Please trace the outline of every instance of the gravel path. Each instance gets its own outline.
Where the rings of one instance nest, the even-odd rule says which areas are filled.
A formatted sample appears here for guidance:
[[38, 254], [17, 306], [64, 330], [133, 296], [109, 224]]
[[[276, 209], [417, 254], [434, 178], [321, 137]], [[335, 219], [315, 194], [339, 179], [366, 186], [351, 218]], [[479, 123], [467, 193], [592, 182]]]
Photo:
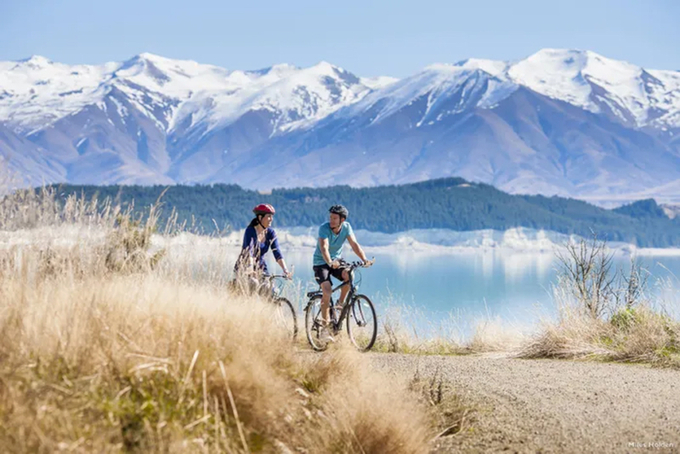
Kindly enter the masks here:
[[472, 356], [444, 357], [385, 354], [367, 354], [374, 367], [389, 374], [411, 378], [417, 369], [423, 377], [431, 376], [437, 368], [466, 402], [474, 408], [473, 430], [439, 440], [432, 452], [618, 452], [680, 452], [680, 371], [649, 368], [645, 366], [594, 362], [514, 359], [500, 354]]

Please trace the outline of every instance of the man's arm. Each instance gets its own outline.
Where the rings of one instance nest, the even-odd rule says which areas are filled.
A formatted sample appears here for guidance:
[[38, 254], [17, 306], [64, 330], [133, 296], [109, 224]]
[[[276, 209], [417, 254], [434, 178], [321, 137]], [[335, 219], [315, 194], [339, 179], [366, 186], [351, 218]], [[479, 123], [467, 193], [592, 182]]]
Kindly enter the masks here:
[[347, 240], [355, 254], [365, 263], [369, 261], [368, 260], [363, 250], [355, 238], [354, 235], [348, 235]]
[[318, 240], [321, 253], [323, 258], [326, 263], [326, 264], [331, 265], [331, 259], [329, 249], [329, 243], [327, 238], [323, 238], [319, 237]]

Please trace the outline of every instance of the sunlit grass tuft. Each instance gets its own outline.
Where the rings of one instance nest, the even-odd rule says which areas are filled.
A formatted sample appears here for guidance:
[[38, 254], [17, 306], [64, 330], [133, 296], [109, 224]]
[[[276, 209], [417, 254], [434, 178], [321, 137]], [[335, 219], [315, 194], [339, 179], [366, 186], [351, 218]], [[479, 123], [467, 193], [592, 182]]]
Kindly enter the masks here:
[[507, 352], [516, 352], [527, 338], [524, 330], [490, 315], [483, 316], [467, 314], [461, 311], [448, 313], [440, 319], [432, 319], [420, 309], [411, 305], [398, 304], [391, 300], [384, 305], [388, 308], [381, 315], [381, 328], [374, 350], [387, 353], [400, 353], [430, 355], [460, 355], [502, 351]]

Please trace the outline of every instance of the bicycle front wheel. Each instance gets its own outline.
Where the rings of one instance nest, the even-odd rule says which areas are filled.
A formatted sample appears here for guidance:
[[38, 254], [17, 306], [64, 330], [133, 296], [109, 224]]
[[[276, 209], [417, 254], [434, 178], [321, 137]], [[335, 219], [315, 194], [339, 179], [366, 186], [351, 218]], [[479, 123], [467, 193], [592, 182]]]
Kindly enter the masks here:
[[321, 312], [321, 295], [311, 297], [305, 310], [305, 329], [307, 338], [310, 345], [315, 351], [323, 351], [327, 349], [328, 345], [328, 341], [323, 339], [322, 331], [323, 323], [322, 324], [323, 318]]
[[275, 320], [276, 324], [286, 331], [289, 338], [295, 341], [298, 331], [298, 329], [296, 313], [293, 304], [288, 299], [279, 297], [273, 300], [275, 307]]
[[377, 335], [377, 316], [373, 304], [367, 296], [363, 295], [357, 295], [353, 300], [347, 314], [347, 329], [348, 335], [355, 347], [361, 351], [367, 351], [371, 349], [375, 342]]

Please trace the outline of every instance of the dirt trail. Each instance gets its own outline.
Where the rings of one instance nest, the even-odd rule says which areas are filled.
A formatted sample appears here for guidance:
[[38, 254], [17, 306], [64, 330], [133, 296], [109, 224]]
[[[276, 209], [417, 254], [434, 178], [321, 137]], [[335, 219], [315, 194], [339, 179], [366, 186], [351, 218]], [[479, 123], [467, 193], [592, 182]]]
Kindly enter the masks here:
[[410, 378], [419, 369], [421, 376], [427, 376], [439, 368], [444, 377], [452, 383], [459, 394], [476, 409], [473, 431], [442, 439], [434, 448], [434, 452], [630, 452], [680, 452], [680, 371], [649, 368], [641, 365], [547, 360], [522, 360], [499, 354], [472, 356], [443, 357], [381, 354], [370, 354], [366, 356], [376, 368], [389, 374]]

